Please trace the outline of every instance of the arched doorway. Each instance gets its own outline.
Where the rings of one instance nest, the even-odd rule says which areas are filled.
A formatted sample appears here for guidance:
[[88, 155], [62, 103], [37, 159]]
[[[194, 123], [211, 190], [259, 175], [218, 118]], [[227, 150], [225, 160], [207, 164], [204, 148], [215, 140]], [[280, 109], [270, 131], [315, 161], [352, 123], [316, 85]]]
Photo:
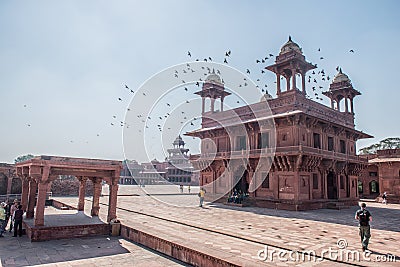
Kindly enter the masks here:
[[0, 173], [0, 195], [4, 195], [7, 194], [7, 176], [6, 176], [2, 173]]
[[234, 187], [234, 191], [241, 193], [248, 194], [249, 184], [247, 181], [247, 179], [248, 173], [246, 169], [243, 173], [243, 171], [239, 171], [235, 174], [234, 181], [235, 186]]
[[21, 194], [22, 190], [22, 182], [20, 178], [13, 178], [12, 181], [11, 190], [11, 194]]
[[336, 177], [334, 173], [335, 172], [330, 171], [327, 176], [327, 187], [328, 199], [338, 199], [337, 190], [337, 184]]
[[358, 181], [358, 191], [359, 195], [362, 195], [363, 193], [363, 182], [362, 181]]
[[376, 181], [374, 180], [369, 183], [369, 187], [370, 195], [379, 195], [379, 183]]

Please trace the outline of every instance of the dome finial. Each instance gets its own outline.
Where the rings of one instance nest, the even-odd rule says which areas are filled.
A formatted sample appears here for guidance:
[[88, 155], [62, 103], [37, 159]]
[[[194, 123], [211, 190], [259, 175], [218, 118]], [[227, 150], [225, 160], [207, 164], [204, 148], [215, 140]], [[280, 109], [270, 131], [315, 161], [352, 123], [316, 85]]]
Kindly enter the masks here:
[[342, 70], [343, 69], [339, 68], [339, 73], [342, 74]]
[[289, 41], [292, 41], [290, 34], [289, 36]]

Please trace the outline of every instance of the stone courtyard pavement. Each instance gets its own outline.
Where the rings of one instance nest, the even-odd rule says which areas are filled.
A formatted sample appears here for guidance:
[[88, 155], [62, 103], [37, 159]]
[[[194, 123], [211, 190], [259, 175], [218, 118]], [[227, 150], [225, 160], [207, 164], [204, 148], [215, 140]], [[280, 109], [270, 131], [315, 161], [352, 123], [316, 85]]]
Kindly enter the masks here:
[[[300, 212], [257, 208], [251, 207], [234, 207], [221, 204], [206, 203], [204, 208], [198, 207], [197, 188], [192, 188], [192, 194], [188, 194], [186, 187], [182, 195], [177, 187], [146, 186], [146, 192], [136, 186], [120, 186], [117, 213], [118, 217], [125, 225], [156, 236], [230, 261], [238, 265], [247, 266], [275, 265], [280, 266], [344, 266], [349, 264], [359, 266], [399, 266], [400, 258], [400, 205], [393, 204], [385, 205], [378, 203], [367, 203], [367, 207], [373, 215], [372, 236], [369, 247], [372, 253], [363, 254], [360, 249], [357, 223], [354, 219], [354, 214], [358, 207], [340, 210], [330, 210], [326, 209]], [[77, 205], [77, 197], [55, 199], [68, 204]], [[107, 189], [103, 187], [103, 195], [100, 200], [103, 206], [108, 204]], [[86, 197], [85, 213], [89, 213], [91, 204], [91, 197]], [[310, 260], [306, 257], [302, 259], [302, 252], [311, 253], [317, 255]], [[100, 219], [105, 219], [107, 209], [100, 208]], [[265, 259], [265, 250], [269, 256]], [[171, 266], [168, 262], [164, 266]], [[272, 250], [278, 251], [273, 254]]]
[[[123, 224], [160, 237], [208, 251], [216, 256], [224, 258], [234, 258], [239, 265], [256, 266], [264, 265], [293, 266], [332, 266], [349, 264], [364, 266], [399, 266], [400, 258], [400, 205], [393, 204], [385, 205], [378, 203], [368, 202], [367, 207], [373, 215], [373, 222], [371, 227], [372, 235], [369, 246], [371, 253], [361, 254], [357, 223], [354, 219], [354, 214], [358, 207], [352, 207], [348, 209], [336, 210], [325, 209], [299, 212], [248, 207], [234, 207], [221, 204], [207, 203], [204, 208], [198, 208], [197, 188], [193, 188], [190, 195], [185, 187], [183, 194], [179, 193], [178, 187], [146, 186], [145, 191], [136, 186], [120, 186], [117, 215]], [[289, 253], [299, 253], [304, 252], [315, 252], [317, 260], [294, 260], [288, 257]], [[276, 253], [273, 258], [262, 259], [267, 244], [270, 253], [272, 249], [285, 251], [285, 255], [279, 259]], [[108, 204], [107, 189], [105, 185], [100, 201], [104, 205]], [[56, 198], [59, 200], [73, 205], [77, 205], [77, 198]], [[90, 210], [91, 198], [87, 197], [85, 212]], [[105, 209], [100, 209], [101, 217], [105, 218]], [[338, 243], [346, 248], [338, 247]], [[352, 257], [351, 253], [357, 256]]]
[[73, 266], [151, 266], [185, 266], [184, 264], [173, 259], [164, 256], [133, 243], [116, 237], [102, 236], [83, 238], [56, 240], [41, 242], [30, 242], [26, 236], [14, 238], [7, 232], [4, 237], [0, 239], [0, 266], [34, 266], [38, 265], [43, 266], [62, 266], [66, 267]]

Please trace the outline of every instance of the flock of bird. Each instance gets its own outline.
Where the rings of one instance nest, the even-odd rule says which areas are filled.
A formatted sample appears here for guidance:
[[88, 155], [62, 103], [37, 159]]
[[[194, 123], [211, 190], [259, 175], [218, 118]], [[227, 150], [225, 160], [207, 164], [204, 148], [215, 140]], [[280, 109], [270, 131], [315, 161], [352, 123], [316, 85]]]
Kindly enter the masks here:
[[[327, 82], [331, 81], [331, 76], [327, 74], [325, 70], [317, 68], [309, 72], [309, 74], [306, 78], [308, 85], [307, 87], [312, 91], [306, 95], [309, 99], [314, 99], [322, 101], [321, 92]], [[160, 121], [156, 125], [158, 131], [163, 132], [163, 120], [165, 120], [172, 114], [168, 113], [158, 115], [148, 116], [139, 113], [136, 117], [145, 126], [137, 130], [141, 133], [144, 128], [149, 129], [148, 122], [153, 119], [153, 116]], [[266, 73], [265, 64], [273, 64], [274, 56], [271, 52], [265, 56], [255, 60], [255, 64], [261, 65], [261, 68], [258, 72], [246, 67], [245, 72], [247, 76]], [[185, 69], [181, 70], [175, 70], [173, 74], [175, 79], [180, 79], [183, 85], [183, 91], [186, 93], [191, 93], [189, 91], [190, 85], [186, 85], [185, 78], [185, 74], [197, 72], [192, 68], [188, 62]], [[262, 77], [256, 77], [255, 81], [256, 83], [256, 87], [263, 93], [268, 94], [268, 83], [264, 81]], [[192, 118], [187, 121], [188, 119], [185, 115], [184, 111], [181, 112], [180, 124], [188, 123], [191, 126], [195, 126], [195, 122], [198, 118]], [[224, 54], [223, 61], [227, 65], [232, 53], [231, 50], [227, 50]], [[249, 86], [250, 82], [247, 78], [243, 78], [243, 82], [237, 85], [239, 89]], [[203, 72], [202, 75], [206, 76], [212, 73], [211, 68], [206, 66], [201, 67]], [[205, 62], [213, 62], [213, 57], [205, 57], [201, 60], [200, 58], [195, 59], [196, 62], [202, 61]], [[194, 84], [198, 89], [205, 80], [200, 77]], [[126, 126], [128, 129], [130, 125], [129, 125], [120, 120], [120, 127]], [[187, 56], [192, 60], [192, 53], [187, 50]], [[134, 94], [135, 92], [125, 85], [125, 88]], [[166, 106], [172, 108], [174, 105], [170, 103], [166, 103]], [[221, 71], [217, 69], [214, 73], [221, 75]], [[319, 58], [321, 61], [325, 59], [322, 55]], [[348, 53], [355, 53], [352, 48]], [[317, 52], [320, 53], [322, 49], [318, 48]], [[167, 130], [171, 130], [171, 127], [166, 127]], [[336, 71], [339, 71], [339, 66], [337, 66]], [[221, 77], [222, 83], [225, 83], [222, 77]], [[146, 93], [142, 92], [143, 96], [146, 96]], [[240, 104], [239, 99], [235, 103]], [[123, 100], [118, 97], [119, 102]], [[187, 99], [186, 103], [191, 103]], [[113, 127], [115, 124], [111, 123]], [[318, 68], [317, 64], [314, 65]], [[281, 79], [285, 79], [282, 76]]]
[[[306, 86], [312, 90], [312, 92], [306, 96], [311, 99], [315, 99], [320, 101], [324, 100], [320, 96], [320, 92], [324, 87], [321, 83], [330, 81], [332, 76], [329, 76], [324, 69], [315, 69], [309, 72], [311, 73], [305, 78], [310, 86]], [[155, 114], [149, 115], [139, 113], [135, 116], [138, 121], [144, 125], [136, 130], [142, 133], [142, 129], [148, 129], [151, 127], [149, 122], [152, 120], [157, 122], [153, 123], [157, 130], [161, 132], [164, 130], [164, 123], [171, 115], [171, 111], [164, 114]], [[193, 84], [186, 84], [185, 79], [185, 74], [197, 72], [188, 62], [185, 69], [181, 70], [175, 70], [173, 74], [175, 79], [181, 79], [183, 93], [193, 94], [191, 89], [200, 87], [205, 78], [199, 77], [197, 81]], [[253, 76], [265, 74], [265, 64], [271, 64], [274, 57], [273, 53], [268, 53], [267, 55], [255, 60], [256, 65], [262, 67], [258, 71], [251, 68], [245, 68], [246, 75]], [[173, 118], [179, 120], [180, 124], [194, 127], [194, 126], [198, 127], [199, 122], [198, 118], [188, 118], [184, 111], [180, 111], [179, 118]], [[253, 80], [256, 82], [256, 86], [260, 91], [262, 93], [268, 94], [268, 84], [263, 77], [257, 77]], [[117, 115], [112, 115], [112, 120], [109, 125], [129, 128], [133, 125], [117, 118]], [[203, 66], [201, 75], [206, 76], [212, 73], [213, 70], [209, 67]], [[228, 64], [228, 60], [232, 54], [231, 50], [226, 50], [223, 59], [224, 64]], [[243, 78], [243, 82], [237, 85], [239, 89], [249, 86], [250, 82], [247, 78]], [[213, 62], [212, 57], [204, 57], [201, 61], [198, 57], [195, 61]], [[137, 93], [125, 84], [123, 88], [133, 95]], [[164, 104], [170, 109], [175, 108], [174, 104], [169, 102]], [[117, 101], [124, 103], [123, 97], [117, 97]], [[186, 55], [192, 60], [192, 54], [189, 50]], [[216, 74], [221, 75], [221, 71], [217, 68]], [[132, 112], [131, 108], [127, 107], [126, 112]], [[318, 57], [321, 61], [325, 59], [323, 56]], [[140, 92], [145, 97], [147, 96], [146, 92]], [[348, 53], [355, 53], [352, 48]], [[186, 104], [190, 104], [190, 101], [186, 99]], [[31, 123], [27, 123], [26, 126], [31, 127]], [[318, 48], [317, 52], [320, 53], [322, 49]], [[22, 107], [28, 108], [27, 103]], [[167, 130], [171, 130], [171, 127], [166, 127]], [[96, 136], [99, 137], [101, 133], [97, 133]], [[336, 71], [339, 71], [339, 66], [337, 66]], [[235, 103], [240, 104], [239, 99]], [[70, 143], [74, 143], [74, 141], [70, 139]], [[222, 83], [225, 83], [222, 77]]]

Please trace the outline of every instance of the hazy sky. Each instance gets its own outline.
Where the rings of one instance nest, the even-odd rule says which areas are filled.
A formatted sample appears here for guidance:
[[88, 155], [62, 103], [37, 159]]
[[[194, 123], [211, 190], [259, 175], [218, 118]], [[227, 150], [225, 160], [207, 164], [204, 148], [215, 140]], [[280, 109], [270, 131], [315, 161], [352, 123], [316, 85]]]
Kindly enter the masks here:
[[[316, 64], [333, 78], [338, 64], [348, 74], [355, 88], [363, 94], [355, 99], [356, 127], [376, 137], [358, 142], [359, 148], [387, 137], [400, 136], [399, 103], [399, 66], [400, 21], [398, 14], [400, 5], [397, 1], [191, 1], [0, 1], [0, 123], [1, 127], [0, 162], [12, 162], [18, 156], [28, 153], [112, 159], [124, 159], [123, 128], [131, 125], [120, 126], [120, 121], [125, 121], [126, 112], [140, 113], [140, 106], [131, 105], [127, 111], [133, 95], [124, 85], [135, 91], [151, 77], [166, 68], [189, 61], [211, 57], [215, 62], [223, 63], [225, 51], [232, 50], [228, 65], [244, 72], [251, 70], [250, 78], [267, 84], [269, 92], [274, 95], [274, 74], [260, 74], [260, 69], [274, 62], [270, 60], [263, 64], [256, 64], [255, 60], [266, 56], [270, 53], [276, 55], [290, 35], [302, 48], [307, 60]], [[131, 147], [132, 153], [129, 157], [144, 162], [151, 156], [162, 160], [164, 155], [154, 152], [147, 156], [134, 153], [135, 149]], [[187, 111], [196, 110], [200, 112], [201, 104], [193, 100], [187, 107]], [[183, 129], [166, 135], [164, 143], [171, 143], [174, 136]], [[177, 97], [173, 94], [163, 96], [164, 105]], [[141, 99], [152, 104], [159, 100], [149, 97]], [[197, 88], [192, 85], [187, 92], [191, 93]], [[167, 91], [156, 86], [150, 90]], [[329, 83], [323, 83], [323, 90], [328, 89]], [[132, 141], [140, 137], [132, 134]], [[188, 58], [187, 51], [191, 51], [192, 57]], [[251, 94], [244, 90], [242, 95]], [[158, 146], [155, 140], [152, 146]]]

